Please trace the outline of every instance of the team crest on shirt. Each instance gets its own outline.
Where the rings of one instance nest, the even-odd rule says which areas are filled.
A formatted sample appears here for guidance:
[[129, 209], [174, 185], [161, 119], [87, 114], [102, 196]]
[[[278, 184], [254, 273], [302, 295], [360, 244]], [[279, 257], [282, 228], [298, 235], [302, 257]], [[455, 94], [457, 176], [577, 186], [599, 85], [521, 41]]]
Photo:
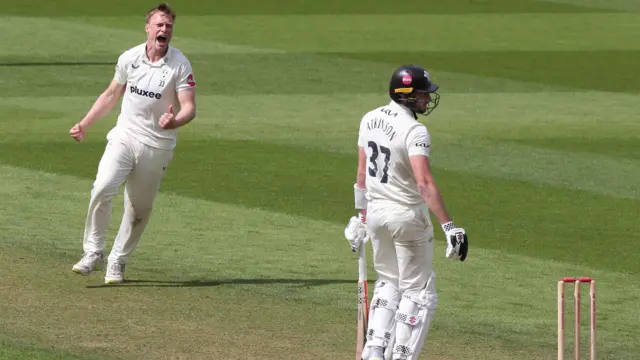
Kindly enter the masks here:
[[159, 84], [159, 87], [164, 87], [166, 84], [166, 77], [168, 74], [169, 73], [166, 69], [162, 71], [162, 77]]
[[194, 80], [193, 74], [189, 74], [187, 78], [187, 84], [192, 87], [196, 85], [195, 81]]

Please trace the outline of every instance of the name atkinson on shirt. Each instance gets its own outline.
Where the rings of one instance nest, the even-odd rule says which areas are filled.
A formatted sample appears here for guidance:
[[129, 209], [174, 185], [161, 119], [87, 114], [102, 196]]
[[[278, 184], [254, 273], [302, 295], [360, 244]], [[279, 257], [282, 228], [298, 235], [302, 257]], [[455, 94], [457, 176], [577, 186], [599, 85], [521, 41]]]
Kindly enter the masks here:
[[367, 122], [367, 130], [381, 130], [389, 139], [391, 142], [395, 138], [396, 134], [393, 125], [389, 124], [385, 119], [381, 118], [373, 118]]

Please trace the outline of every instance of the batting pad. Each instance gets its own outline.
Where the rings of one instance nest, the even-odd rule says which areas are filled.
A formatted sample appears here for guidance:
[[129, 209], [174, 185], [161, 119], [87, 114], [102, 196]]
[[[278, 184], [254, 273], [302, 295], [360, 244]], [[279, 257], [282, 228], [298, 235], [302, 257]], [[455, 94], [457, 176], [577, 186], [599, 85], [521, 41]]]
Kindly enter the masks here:
[[400, 298], [399, 290], [391, 283], [384, 281], [378, 281], [375, 286], [374, 295], [370, 305], [369, 326], [367, 333], [367, 342], [366, 346], [376, 346], [383, 348], [388, 346], [391, 335], [391, 331], [393, 327], [394, 319]]
[[422, 349], [426, 338], [431, 321], [435, 313], [437, 306], [437, 294], [433, 285], [434, 277], [432, 272], [425, 288], [421, 291], [417, 299], [407, 296], [403, 296], [399, 304], [395, 319], [396, 323], [395, 344], [393, 347], [393, 360], [417, 360]]

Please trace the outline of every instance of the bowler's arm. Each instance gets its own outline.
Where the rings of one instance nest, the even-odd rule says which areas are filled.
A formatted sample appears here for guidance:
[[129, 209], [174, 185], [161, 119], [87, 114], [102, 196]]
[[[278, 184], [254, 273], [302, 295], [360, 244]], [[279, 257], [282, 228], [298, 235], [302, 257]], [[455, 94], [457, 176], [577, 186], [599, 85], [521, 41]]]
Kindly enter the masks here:
[[83, 131], [85, 131], [93, 125], [94, 123], [103, 118], [113, 109], [123, 95], [127, 84], [120, 84], [113, 79], [108, 87], [97, 99], [92, 107], [79, 124]]
[[175, 120], [177, 124], [177, 128], [185, 125], [195, 118], [196, 114], [195, 92], [195, 88], [191, 88], [177, 92], [178, 101], [180, 105], [180, 111], [175, 116]]

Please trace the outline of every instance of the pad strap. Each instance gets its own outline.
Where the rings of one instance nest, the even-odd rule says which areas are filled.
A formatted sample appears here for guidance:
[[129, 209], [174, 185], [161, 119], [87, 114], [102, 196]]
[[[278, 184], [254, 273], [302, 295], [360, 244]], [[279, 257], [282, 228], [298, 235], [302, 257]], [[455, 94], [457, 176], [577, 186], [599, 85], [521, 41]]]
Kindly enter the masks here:
[[395, 316], [395, 320], [399, 322], [414, 326], [419, 324], [420, 320], [420, 319], [418, 314], [411, 314], [398, 311], [397, 311]]

